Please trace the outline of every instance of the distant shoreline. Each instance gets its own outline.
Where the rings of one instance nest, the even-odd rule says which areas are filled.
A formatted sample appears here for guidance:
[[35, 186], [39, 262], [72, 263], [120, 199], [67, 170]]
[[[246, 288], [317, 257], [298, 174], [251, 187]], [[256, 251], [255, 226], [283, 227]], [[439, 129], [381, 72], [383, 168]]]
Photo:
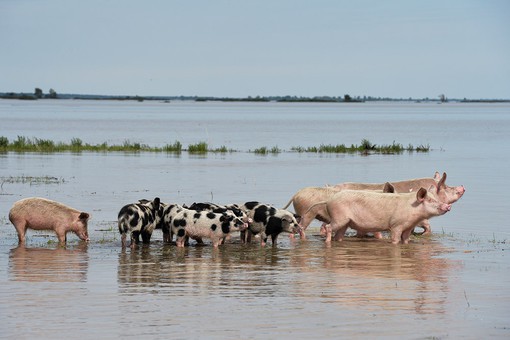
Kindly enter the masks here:
[[510, 103], [510, 99], [450, 99], [444, 100], [432, 98], [398, 98], [363, 96], [352, 97], [348, 95], [335, 97], [327, 96], [302, 97], [294, 96], [281, 96], [231, 97], [193, 96], [148, 96], [100, 95], [74, 94], [58, 94], [54, 93], [50, 94], [20, 93], [10, 92], [0, 92], [0, 99], [29, 100], [59, 99], [94, 100], [133, 101], [143, 102], [144, 101], [161, 101], [165, 102], [176, 101], [219, 102], [271, 102], [294, 103], [358, 103], [382, 101], [393, 102], [428, 102], [445, 103], [449, 102], [472, 103]]

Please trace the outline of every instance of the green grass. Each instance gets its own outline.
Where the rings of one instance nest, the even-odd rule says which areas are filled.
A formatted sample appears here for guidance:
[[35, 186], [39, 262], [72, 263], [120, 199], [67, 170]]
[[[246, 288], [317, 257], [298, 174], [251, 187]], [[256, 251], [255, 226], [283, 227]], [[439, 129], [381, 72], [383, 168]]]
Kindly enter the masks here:
[[360, 145], [355, 145], [347, 146], [344, 144], [339, 144], [335, 145], [331, 144], [322, 144], [318, 147], [314, 146], [308, 147], [304, 147], [300, 146], [291, 148], [291, 151], [295, 152], [304, 153], [354, 153], [369, 154], [373, 153], [386, 154], [399, 154], [405, 151], [412, 152], [410, 151], [425, 152], [430, 151], [430, 145], [425, 146], [421, 145], [415, 149], [410, 143], [406, 149], [402, 144], [394, 142], [389, 145], [379, 145], [371, 143], [368, 139], [363, 139]]
[[265, 147], [262, 147], [254, 149], [253, 153], [261, 155], [273, 154], [277, 154], [282, 152], [282, 150], [277, 146], [273, 146], [273, 147], [269, 149], [270, 148], [263, 146]]
[[204, 154], [208, 152], [208, 147], [207, 143], [203, 142], [198, 142], [200, 143], [189, 145], [188, 147], [188, 151], [189, 153], [198, 154]]
[[[236, 150], [222, 146], [218, 148], [210, 148], [206, 142], [199, 142], [195, 144], [190, 144], [185, 150], [181, 142], [176, 141], [172, 144], [167, 144], [162, 147], [153, 147], [142, 143], [125, 140], [121, 145], [110, 145], [106, 142], [95, 145], [83, 142], [80, 138], [72, 138], [69, 143], [56, 142], [48, 139], [30, 138], [23, 136], [18, 136], [14, 141], [9, 141], [7, 137], [0, 136], [0, 152], [16, 152], [20, 153], [27, 152], [52, 153], [59, 152], [73, 152], [77, 153], [82, 152], [130, 152], [134, 153], [143, 152], [160, 152], [180, 154], [185, 151], [191, 154], [199, 154], [236, 152]], [[372, 154], [399, 154], [405, 151], [412, 152], [430, 152], [430, 145], [420, 145], [415, 148], [411, 143], [406, 147], [399, 143], [394, 142], [389, 145], [380, 145], [374, 144], [367, 139], [363, 139], [360, 145], [330, 144], [322, 144], [319, 146], [299, 147], [291, 147], [290, 152], [309, 153], [332, 153], [337, 154], [350, 153], [352, 154], [357, 153], [365, 155]], [[270, 148], [263, 146], [247, 152], [262, 155], [274, 154], [275, 155], [286, 151], [274, 146]]]

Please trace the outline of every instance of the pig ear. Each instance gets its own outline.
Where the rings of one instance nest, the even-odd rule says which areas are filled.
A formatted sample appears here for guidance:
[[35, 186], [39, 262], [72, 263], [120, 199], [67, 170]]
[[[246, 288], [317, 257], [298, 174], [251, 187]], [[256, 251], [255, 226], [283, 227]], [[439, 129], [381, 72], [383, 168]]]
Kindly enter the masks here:
[[289, 222], [293, 221], [291, 220], [293, 219], [289, 216], [286, 215], [282, 217], [282, 220]]
[[446, 176], [446, 172], [444, 172], [442, 177], [438, 183], [438, 190], [439, 192], [439, 188], [444, 187], [445, 187], [445, 183], [447, 175]]
[[426, 196], [427, 196], [427, 190], [425, 188], [421, 187], [418, 191], [416, 195], [417, 199], [420, 203], [424, 201]]
[[387, 182], [386, 182], [383, 189], [383, 193], [393, 193], [395, 192], [395, 188], [394, 187], [391, 183]]
[[84, 220], [88, 220], [90, 216], [89, 214], [85, 212], [81, 212], [79, 216], [79, 219]]
[[159, 208], [160, 202], [160, 198], [158, 197], [156, 197], [153, 202], [153, 206], [155, 210], [158, 210]]
[[439, 181], [441, 179], [440, 174], [438, 171], [436, 171], [434, 176], [434, 180], [437, 181]]

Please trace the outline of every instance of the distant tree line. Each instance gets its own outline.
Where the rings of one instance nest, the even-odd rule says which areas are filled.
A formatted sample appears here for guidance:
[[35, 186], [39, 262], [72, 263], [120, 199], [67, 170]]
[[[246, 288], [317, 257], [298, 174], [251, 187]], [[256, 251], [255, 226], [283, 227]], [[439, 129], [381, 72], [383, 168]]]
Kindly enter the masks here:
[[0, 98], [7, 99], [12, 99], [33, 100], [45, 98], [55, 99], [59, 98], [57, 93], [53, 88], [49, 89], [48, 93], [44, 94], [43, 90], [39, 88], [35, 88], [34, 93], [16, 93], [12, 92], [4, 93], [0, 93]]
[[[432, 99], [428, 97], [417, 99], [411, 97], [407, 98], [376, 97], [372, 96], [352, 96], [348, 94], [341, 96], [316, 96], [312, 97], [298, 96], [268, 96], [229, 97], [199, 96], [137, 96], [96, 95], [80, 94], [59, 94], [52, 88], [45, 94], [41, 88], [35, 88], [34, 93], [20, 93], [10, 92], [4, 93], [0, 92], [0, 98], [7, 99], [38, 100], [36, 99], [70, 99], [93, 100], [131, 100], [141, 102], [145, 100], [155, 100], [169, 102], [173, 100], [205, 102], [210, 101], [233, 102], [300, 102], [323, 103], [359, 103], [373, 101], [397, 101], [430, 102], [440, 102], [445, 103], [450, 100], [443, 94], [439, 95], [437, 99]], [[452, 101], [465, 102], [486, 102], [490, 103], [499, 102], [510, 102], [510, 99], [452, 99]]]

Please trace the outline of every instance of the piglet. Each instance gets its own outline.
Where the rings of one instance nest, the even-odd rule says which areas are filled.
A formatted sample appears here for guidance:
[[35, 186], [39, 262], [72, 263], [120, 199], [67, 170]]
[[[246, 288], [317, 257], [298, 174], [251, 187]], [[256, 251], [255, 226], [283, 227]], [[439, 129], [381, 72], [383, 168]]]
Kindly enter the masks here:
[[18, 234], [19, 244], [24, 244], [26, 232], [28, 228], [36, 230], [54, 230], [57, 236], [60, 245], [65, 245], [67, 240], [66, 236], [67, 232], [73, 232], [82, 240], [89, 241], [87, 225], [90, 216], [87, 212], [82, 212], [58, 202], [42, 198], [33, 197], [20, 200], [14, 203], [9, 213], [9, 219], [16, 229]]

